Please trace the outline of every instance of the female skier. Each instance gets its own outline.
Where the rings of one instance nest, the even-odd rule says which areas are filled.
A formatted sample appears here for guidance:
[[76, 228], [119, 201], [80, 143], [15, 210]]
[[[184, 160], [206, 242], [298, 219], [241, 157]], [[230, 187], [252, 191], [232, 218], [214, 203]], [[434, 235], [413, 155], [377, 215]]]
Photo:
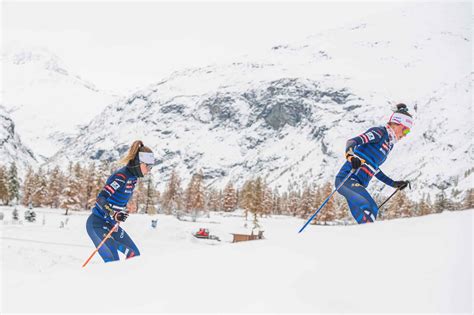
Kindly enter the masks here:
[[[98, 195], [96, 202], [88, 219], [86, 225], [87, 232], [95, 245], [97, 247], [117, 222], [124, 222], [128, 216], [127, 204], [131, 197], [138, 178], [142, 177], [150, 171], [155, 162], [154, 156], [152, 150], [143, 145], [142, 141], [134, 141], [126, 156], [119, 161], [125, 166], [119, 169], [108, 178], [104, 187]], [[119, 260], [118, 250], [123, 253], [127, 259], [136, 256], [140, 255], [139, 250], [127, 233], [120, 226], [116, 231], [112, 233], [110, 238], [99, 248], [99, 253], [105, 262], [114, 261]]]
[[409, 181], [394, 181], [383, 173], [379, 168], [385, 161], [388, 155], [393, 148], [394, 144], [408, 134], [413, 124], [412, 116], [408, 112], [408, 107], [404, 104], [398, 104], [396, 110], [391, 116], [386, 126], [374, 127], [362, 134], [347, 141], [346, 146], [345, 155], [347, 160], [337, 175], [335, 182], [337, 188], [347, 175], [354, 169], [355, 171], [338, 191], [341, 194], [346, 198], [352, 215], [359, 224], [376, 221], [378, 212], [378, 207], [366, 189], [370, 180], [374, 176], [385, 184], [401, 190], [407, 187]]

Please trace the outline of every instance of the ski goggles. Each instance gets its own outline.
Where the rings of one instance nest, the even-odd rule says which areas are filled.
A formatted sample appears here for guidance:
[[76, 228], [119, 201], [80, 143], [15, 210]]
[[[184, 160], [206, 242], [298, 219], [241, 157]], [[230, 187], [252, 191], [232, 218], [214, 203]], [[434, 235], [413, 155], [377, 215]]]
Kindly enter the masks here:
[[410, 128], [403, 126], [402, 132], [405, 136], [409, 134], [411, 130], [410, 129]]
[[155, 164], [155, 161], [154, 154], [150, 152], [139, 152], [139, 159], [140, 163], [144, 163], [149, 171], [152, 169]]

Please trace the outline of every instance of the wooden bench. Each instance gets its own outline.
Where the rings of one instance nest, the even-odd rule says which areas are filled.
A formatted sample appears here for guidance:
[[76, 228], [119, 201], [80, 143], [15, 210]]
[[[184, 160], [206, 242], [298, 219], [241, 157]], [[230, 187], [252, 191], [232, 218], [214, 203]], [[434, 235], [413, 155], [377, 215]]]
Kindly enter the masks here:
[[238, 234], [232, 233], [233, 237], [233, 243], [237, 242], [248, 241], [252, 240], [263, 239], [263, 232], [265, 231], [259, 231], [259, 233], [258, 234], [254, 234], [253, 231], [250, 235], [246, 234]]

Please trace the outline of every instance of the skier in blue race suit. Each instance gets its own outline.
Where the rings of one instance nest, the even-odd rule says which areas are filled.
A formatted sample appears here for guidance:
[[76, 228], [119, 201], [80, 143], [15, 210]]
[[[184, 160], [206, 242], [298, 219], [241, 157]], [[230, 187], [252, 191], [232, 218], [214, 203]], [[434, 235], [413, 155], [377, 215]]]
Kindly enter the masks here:
[[[87, 232], [96, 247], [97, 247], [117, 222], [124, 222], [129, 215], [126, 207], [128, 202], [132, 196], [138, 178], [145, 176], [151, 169], [155, 162], [152, 150], [143, 145], [142, 141], [137, 140], [133, 143], [128, 153], [120, 162], [125, 166], [119, 169], [108, 178], [105, 185], [97, 197], [95, 205], [92, 209], [92, 213], [87, 220], [86, 226]], [[102, 246], [98, 252], [104, 261], [107, 262], [119, 260], [119, 251], [123, 253], [127, 259], [136, 256], [140, 255], [138, 248], [127, 233], [118, 225], [118, 228]]]
[[373, 176], [387, 185], [401, 190], [407, 187], [409, 181], [395, 181], [390, 178], [381, 171], [380, 167], [385, 161], [388, 155], [393, 148], [394, 144], [408, 134], [413, 124], [412, 116], [408, 112], [408, 107], [404, 104], [398, 104], [396, 110], [391, 116], [386, 126], [374, 127], [362, 134], [347, 141], [345, 153], [347, 160], [340, 170], [336, 177], [335, 184], [337, 188], [353, 168], [355, 171], [338, 191], [341, 194], [346, 198], [352, 215], [357, 222], [361, 224], [375, 221], [378, 213], [378, 206], [367, 191], [366, 188]]

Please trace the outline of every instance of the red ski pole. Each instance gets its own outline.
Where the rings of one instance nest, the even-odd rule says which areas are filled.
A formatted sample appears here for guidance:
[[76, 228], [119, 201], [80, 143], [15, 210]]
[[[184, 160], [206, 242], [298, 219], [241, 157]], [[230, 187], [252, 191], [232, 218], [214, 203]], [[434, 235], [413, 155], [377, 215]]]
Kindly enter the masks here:
[[105, 242], [110, 238], [112, 233], [118, 228], [119, 224], [120, 223], [116, 223], [115, 225], [109, 232], [101, 242], [98, 246], [84, 263], [82, 266], [84, 268], [93, 257], [98, 251]]

